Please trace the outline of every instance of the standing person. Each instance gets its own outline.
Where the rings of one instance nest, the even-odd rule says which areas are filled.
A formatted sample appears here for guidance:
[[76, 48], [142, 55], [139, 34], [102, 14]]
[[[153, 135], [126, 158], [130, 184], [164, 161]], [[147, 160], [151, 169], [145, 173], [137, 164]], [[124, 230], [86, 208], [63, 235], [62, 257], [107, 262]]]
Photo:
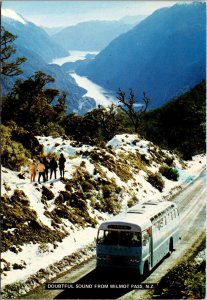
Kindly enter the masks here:
[[58, 165], [54, 157], [51, 159], [49, 166], [50, 168], [50, 180], [52, 177], [53, 172], [54, 172], [55, 178], [56, 180], [56, 170], [58, 166]]
[[34, 161], [30, 164], [29, 168], [30, 174], [30, 182], [35, 182], [35, 179], [37, 170], [37, 166], [35, 160], [32, 160]]
[[60, 176], [61, 179], [64, 179], [64, 172], [65, 164], [66, 160], [63, 154], [61, 153], [59, 160], [59, 164]]
[[48, 176], [49, 166], [49, 162], [45, 156], [43, 159], [43, 163], [45, 166], [45, 180], [48, 181]]
[[39, 184], [40, 182], [41, 175], [43, 178], [43, 182], [45, 182], [45, 166], [42, 161], [40, 161], [37, 166], [37, 169], [39, 173], [38, 180]]

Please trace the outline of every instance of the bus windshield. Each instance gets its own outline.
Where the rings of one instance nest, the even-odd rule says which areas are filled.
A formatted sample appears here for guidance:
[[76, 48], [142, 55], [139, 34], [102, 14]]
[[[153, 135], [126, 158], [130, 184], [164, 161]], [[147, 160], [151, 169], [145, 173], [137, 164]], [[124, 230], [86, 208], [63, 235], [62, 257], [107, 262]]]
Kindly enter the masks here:
[[130, 247], [140, 247], [141, 245], [141, 234], [138, 232], [117, 231], [101, 230], [99, 230], [97, 241], [98, 244], [109, 245], [116, 245]]

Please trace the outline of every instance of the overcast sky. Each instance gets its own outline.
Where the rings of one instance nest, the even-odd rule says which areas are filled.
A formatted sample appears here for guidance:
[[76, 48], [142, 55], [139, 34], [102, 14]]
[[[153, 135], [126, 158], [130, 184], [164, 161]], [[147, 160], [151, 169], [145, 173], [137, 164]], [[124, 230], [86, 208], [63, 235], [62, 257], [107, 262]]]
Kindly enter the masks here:
[[6, 8], [11, 9], [22, 15], [26, 19], [40, 26], [55, 27], [63, 27], [89, 20], [116, 20], [128, 15], [148, 15], [159, 8], [164, 7], [171, 6], [180, 1], [116, 1], [89, 1], [85, 0], [79, 1], [17, 1], [3, 0], [2, 8]]

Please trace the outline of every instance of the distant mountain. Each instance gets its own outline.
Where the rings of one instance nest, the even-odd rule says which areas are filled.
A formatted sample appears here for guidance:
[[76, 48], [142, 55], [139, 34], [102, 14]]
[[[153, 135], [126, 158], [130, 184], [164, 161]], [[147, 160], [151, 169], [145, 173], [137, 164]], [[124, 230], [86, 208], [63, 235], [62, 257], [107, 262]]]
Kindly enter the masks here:
[[57, 33], [53, 35], [54, 40], [64, 47], [67, 50], [94, 51], [99, 51], [107, 46], [113, 39], [122, 34], [130, 30], [134, 26], [131, 24], [127, 24], [123, 22], [119, 21], [89, 21], [87, 22], [83, 22], [76, 25], [68, 27]]
[[123, 22], [127, 24], [137, 25], [139, 23], [144, 19], [146, 18], [146, 15], [137, 15], [133, 16], [126, 16], [120, 19], [120, 20], [118, 21]]
[[80, 114], [84, 114], [89, 110], [96, 107], [96, 103], [95, 100], [89, 97], [82, 97], [87, 91], [76, 84], [75, 80], [60, 67], [59, 65], [49, 64], [45, 61], [50, 61], [59, 54], [59, 56], [64, 55], [65, 51], [57, 45], [57, 48], [55, 48], [56, 45], [43, 30], [33, 24], [28, 22], [18, 14], [10, 11], [3, 12], [7, 15], [3, 15], [3, 25], [5, 29], [18, 36], [14, 42], [17, 51], [13, 57], [25, 56], [28, 60], [21, 65], [23, 72], [22, 75], [10, 77], [2, 75], [1, 79], [2, 85], [2, 95], [6, 95], [11, 89], [17, 79], [26, 79], [37, 71], [41, 71], [50, 75], [55, 79], [55, 83], [49, 85], [53, 87], [66, 92], [68, 94], [67, 99], [68, 113], [76, 112]]
[[7, 30], [13, 34], [17, 35], [19, 37], [16, 41], [16, 46], [22, 46], [23, 44], [25, 49], [31, 50], [39, 55], [47, 62], [51, 62], [53, 58], [68, 56], [68, 52], [64, 49], [51, 38], [43, 29], [28, 21], [24, 19], [24, 18], [13, 11], [8, 9], [2, 9], [2, 24], [5, 28]]
[[51, 36], [61, 31], [62, 29], [63, 31], [63, 27], [50, 27], [52, 28], [48, 27], [42, 27], [46, 32], [47, 34]]
[[205, 79], [206, 25], [206, 7], [205, 3], [197, 3], [187, 4], [177, 4], [173, 7], [160, 9], [144, 20], [130, 31], [113, 40], [110, 45], [98, 54], [95, 59], [83, 68], [79, 69], [79, 74], [86, 76], [91, 80], [108, 89], [116, 91], [120, 88], [128, 92], [131, 87], [134, 91], [137, 99], [142, 98], [143, 90], [151, 100], [150, 104], [151, 108], [158, 107], [170, 99], [183, 93], [191, 88], [191, 87]]

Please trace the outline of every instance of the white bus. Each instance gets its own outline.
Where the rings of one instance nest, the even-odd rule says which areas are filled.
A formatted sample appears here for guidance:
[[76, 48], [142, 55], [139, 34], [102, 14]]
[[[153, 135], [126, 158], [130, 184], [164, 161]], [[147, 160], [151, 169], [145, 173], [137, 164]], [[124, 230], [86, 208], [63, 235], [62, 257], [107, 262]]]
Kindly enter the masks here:
[[128, 268], [137, 270], [140, 275], [145, 275], [167, 254], [172, 252], [179, 239], [179, 212], [175, 203], [168, 201], [151, 201], [133, 206], [126, 211], [101, 224], [98, 229], [96, 253], [97, 261], [97, 267], [115, 267]]

